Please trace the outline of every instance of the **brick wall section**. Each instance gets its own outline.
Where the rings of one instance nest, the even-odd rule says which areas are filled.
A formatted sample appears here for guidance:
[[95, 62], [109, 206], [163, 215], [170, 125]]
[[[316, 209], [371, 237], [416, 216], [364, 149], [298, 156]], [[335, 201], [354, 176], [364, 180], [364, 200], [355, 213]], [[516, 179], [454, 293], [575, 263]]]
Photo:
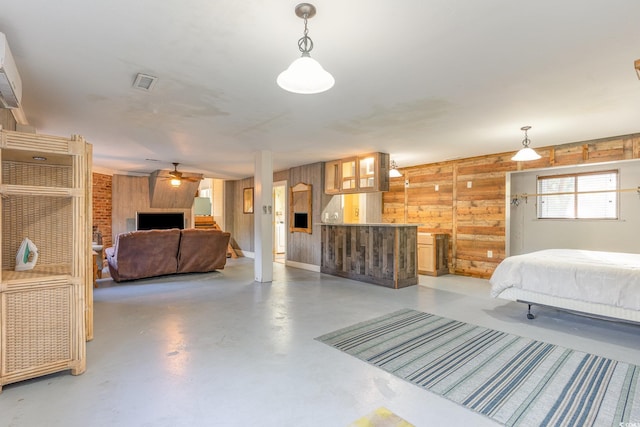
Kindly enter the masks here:
[[112, 176], [98, 173], [92, 173], [93, 185], [93, 195], [92, 199], [93, 207], [93, 225], [97, 226], [103, 237], [103, 242], [104, 248], [112, 246]]

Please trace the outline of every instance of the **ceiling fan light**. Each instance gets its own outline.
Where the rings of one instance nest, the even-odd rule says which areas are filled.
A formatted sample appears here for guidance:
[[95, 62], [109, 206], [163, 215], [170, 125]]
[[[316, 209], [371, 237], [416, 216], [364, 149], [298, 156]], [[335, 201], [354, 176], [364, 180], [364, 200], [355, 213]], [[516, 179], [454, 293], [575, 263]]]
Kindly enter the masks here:
[[335, 83], [334, 77], [329, 73], [314, 59], [309, 56], [304, 55], [297, 59], [284, 71], [280, 73], [277, 79], [277, 84], [283, 89], [293, 93], [306, 94], [314, 94], [323, 92], [333, 87]]
[[181, 184], [181, 180], [176, 178], [174, 178], [170, 180], [170, 182], [171, 186], [175, 187], [179, 187]]

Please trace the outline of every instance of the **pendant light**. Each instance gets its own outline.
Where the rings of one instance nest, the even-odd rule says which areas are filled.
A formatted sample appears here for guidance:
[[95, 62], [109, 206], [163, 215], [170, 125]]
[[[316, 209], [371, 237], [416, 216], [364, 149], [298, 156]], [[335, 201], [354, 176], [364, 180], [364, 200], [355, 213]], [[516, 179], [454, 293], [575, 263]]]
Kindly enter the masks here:
[[317, 61], [310, 57], [310, 52], [313, 48], [313, 42], [308, 35], [307, 20], [316, 15], [316, 10], [314, 6], [308, 3], [300, 3], [295, 8], [296, 15], [304, 20], [304, 30], [303, 37], [298, 40], [298, 48], [302, 53], [301, 57], [297, 59], [284, 71], [277, 78], [277, 83], [281, 88], [290, 92], [302, 94], [314, 94], [323, 92], [333, 87], [335, 80], [332, 75], [325, 70]]
[[394, 159], [391, 162], [391, 166], [389, 172], [389, 177], [392, 178], [402, 177], [402, 173], [397, 169], [397, 165]]
[[531, 126], [525, 126], [520, 129], [525, 132], [524, 133], [525, 136], [522, 142], [523, 148], [518, 151], [511, 159], [513, 161], [528, 161], [537, 160], [541, 158], [541, 157], [536, 151], [529, 147], [530, 141], [528, 138], [527, 130], [531, 129]]

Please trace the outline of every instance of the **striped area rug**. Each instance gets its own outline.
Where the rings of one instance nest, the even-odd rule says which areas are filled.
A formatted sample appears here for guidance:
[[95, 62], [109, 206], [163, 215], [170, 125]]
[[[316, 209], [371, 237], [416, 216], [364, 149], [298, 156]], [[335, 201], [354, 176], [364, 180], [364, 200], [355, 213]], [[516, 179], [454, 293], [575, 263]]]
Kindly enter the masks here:
[[417, 311], [405, 309], [320, 336], [318, 340], [508, 426], [623, 426], [640, 424], [640, 367], [542, 342]]

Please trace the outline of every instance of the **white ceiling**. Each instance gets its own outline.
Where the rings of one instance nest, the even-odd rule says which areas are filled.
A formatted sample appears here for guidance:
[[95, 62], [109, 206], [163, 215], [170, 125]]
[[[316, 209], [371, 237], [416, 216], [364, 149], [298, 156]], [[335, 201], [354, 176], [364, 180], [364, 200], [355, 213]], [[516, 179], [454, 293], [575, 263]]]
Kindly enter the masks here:
[[[0, 31], [6, 34], [24, 83], [23, 108], [30, 123], [41, 133], [60, 135], [80, 134], [94, 145], [94, 165], [123, 173], [171, 169], [171, 162], [181, 162], [180, 169], [219, 178], [239, 178], [253, 175], [254, 151], [272, 150], [275, 170], [372, 151], [388, 152], [400, 167], [519, 149], [522, 138], [521, 126], [532, 125], [529, 135], [533, 148], [640, 132], [640, 83], [632, 65], [640, 56], [640, 1], [528, 0], [380, 0], [316, 0], [317, 16], [309, 20], [309, 35], [316, 45], [311, 55], [335, 76], [336, 84], [330, 91], [315, 95], [295, 95], [282, 90], [275, 83], [276, 76], [298, 56], [297, 41], [302, 35], [303, 21], [293, 13], [297, 1], [143, 0], [0, 0]], [[138, 72], [160, 78], [150, 94], [131, 87]]]

